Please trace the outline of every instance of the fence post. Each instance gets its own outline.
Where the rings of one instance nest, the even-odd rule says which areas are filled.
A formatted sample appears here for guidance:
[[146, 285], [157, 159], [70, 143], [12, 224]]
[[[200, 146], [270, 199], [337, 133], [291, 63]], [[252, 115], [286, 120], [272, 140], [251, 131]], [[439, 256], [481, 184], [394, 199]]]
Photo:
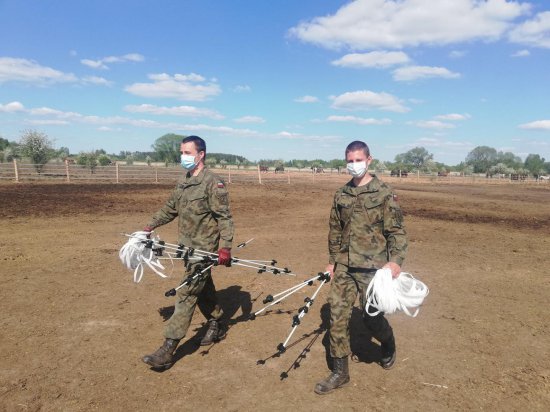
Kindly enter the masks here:
[[259, 184], [261, 185], [262, 183], [261, 178], [260, 165], [258, 164], [257, 168], [258, 172]]
[[119, 183], [119, 166], [118, 162], [115, 163], [116, 175], [116, 183]]
[[417, 170], [417, 184], [419, 181], [419, 170]]
[[158, 168], [159, 167], [155, 166], [155, 183], [158, 183]]
[[228, 179], [228, 183], [231, 184], [231, 167], [232, 166], [228, 165], [228, 173], [229, 171]]
[[17, 164], [17, 160], [15, 157], [13, 160], [14, 168], [15, 178], [15, 182], [19, 182], [19, 176]]
[[288, 182], [289, 186], [291, 184], [290, 177], [290, 170], [287, 170]]
[[66, 158], [65, 160], [65, 166], [66, 178], [67, 182], [70, 182], [69, 164], [69, 162]]

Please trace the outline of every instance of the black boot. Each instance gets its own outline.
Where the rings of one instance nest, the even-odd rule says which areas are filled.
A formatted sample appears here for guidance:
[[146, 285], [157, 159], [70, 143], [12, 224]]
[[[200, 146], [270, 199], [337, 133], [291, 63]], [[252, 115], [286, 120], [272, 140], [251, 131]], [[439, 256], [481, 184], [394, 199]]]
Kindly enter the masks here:
[[208, 320], [209, 327], [205, 335], [202, 339], [200, 343], [201, 346], [205, 346], [210, 345], [215, 342], [217, 342], [225, 338], [226, 334], [226, 329], [224, 325], [219, 321], [215, 319]]
[[173, 355], [177, 347], [179, 340], [172, 339], [166, 338], [162, 346], [158, 349], [152, 354], [146, 355], [141, 360], [154, 368], [161, 369], [166, 369], [173, 365]]
[[395, 340], [392, 334], [390, 339], [382, 343], [381, 346], [382, 355], [380, 363], [384, 369], [390, 369], [394, 365], [396, 358], [396, 349]]
[[331, 374], [324, 380], [316, 384], [314, 392], [321, 395], [329, 393], [335, 389], [343, 386], [350, 381], [348, 362], [348, 356], [341, 358], [333, 358], [333, 366]]

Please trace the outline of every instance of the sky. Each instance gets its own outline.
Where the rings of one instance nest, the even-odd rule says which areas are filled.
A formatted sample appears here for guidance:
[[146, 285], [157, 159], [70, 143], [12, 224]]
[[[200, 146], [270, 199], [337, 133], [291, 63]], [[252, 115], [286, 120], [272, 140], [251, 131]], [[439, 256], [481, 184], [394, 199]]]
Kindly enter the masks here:
[[354, 139], [368, 142], [374, 158], [392, 162], [396, 155], [417, 147], [427, 148], [436, 161], [455, 166], [476, 146], [487, 146], [525, 158], [530, 152], [550, 160], [550, 1], [462, 0], [358, 0], [354, 1], [316, 0], [180, 0], [109, 0], [80, 1], [76, 0], [0, 0], [0, 136], [16, 142], [27, 129], [46, 133], [56, 148], [68, 147], [71, 153], [101, 149], [113, 154], [122, 151], [150, 151], [155, 139], [167, 133], [203, 136], [209, 151], [242, 155], [253, 161], [261, 159], [343, 159], [345, 146]]

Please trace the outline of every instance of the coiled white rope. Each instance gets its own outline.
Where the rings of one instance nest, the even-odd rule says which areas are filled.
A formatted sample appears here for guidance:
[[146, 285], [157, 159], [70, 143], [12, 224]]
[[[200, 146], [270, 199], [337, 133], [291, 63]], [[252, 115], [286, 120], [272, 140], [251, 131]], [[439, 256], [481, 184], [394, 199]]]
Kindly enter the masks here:
[[166, 268], [161, 264], [151, 248], [147, 248], [143, 241], [148, 241], [147, 237], [151, 232], [139, 231], [131, 234], [130, 238], [122, 247], [119, 252], [119, 258], [126, 268], [130, 270], [134, 270], [133, 277], [135, 283], [139, 283], [143, 276], [145, 264], [158, 275], [164, 278], [168, 277], [162, 272]]
[[[366, 293], [366, 301], [365, 310], [371, 317], [383, 312], [389, 315], [398, 311], [402, 311], [409, 316], [416, 317], [425, 297], [429, 294], [429, 289], [423, 282], [413, 277], [410, 273], [402, 272], [393, 280], [390, 269], [379, 269], [368, 286]], [[373, 313], [368, 312], [370, 307], [375, 308], [377, 311]], [[412, 315], [408, 308], [417, 308]]]

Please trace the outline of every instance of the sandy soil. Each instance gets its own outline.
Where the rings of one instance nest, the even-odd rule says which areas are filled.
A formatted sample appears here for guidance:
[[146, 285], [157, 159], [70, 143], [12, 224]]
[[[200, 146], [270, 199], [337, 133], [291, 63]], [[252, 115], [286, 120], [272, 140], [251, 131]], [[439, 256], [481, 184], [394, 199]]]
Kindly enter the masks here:
[[[203, 319], [197, 311], [189, 334], [177, 352], [178, 362], [164, 373], [152, 371], [139, 358], [161, 345], [163, 323], [173, 308], [173, 300], [163, 293], [179, 283], [178, 267], [167, 281], [148, 271], [139, 285], [132, 282], [132, 275], [118, 261], [118, 250], [126, 240], [120, 233], [137, 231], [164, 202], [172, 186], [161, 185], [0, 184], [0, 312], [0, 410], [17, 411], [56, 410], [227, 410], [232, 411], [391, 410], [550, 410], [549, 305], [550, 187], [517, 185], [478, 186], [466, 185], [417, 185], [404, 182], [394, 185], [405, 213], [411, 248], [404, 269], [427, 283], [431, 291], [417, 319], [398, 314], [390, 317], [397, 339], [398, 360], [393, 370], [385, 371], [377, 363], [380, 355], [378, 343], [371, 341], [361, 324], [359, 307], [352, 317], [352, 341], [351, 384], [329, 395], [320, 397], [312, 392], [316, 382], [327, 375], [325, 331], [328, 287], [323, 288], [311, 311], [304, 317], [286, 353], [278, 357], [276, 347], [290, 332], [292, 317], [315, 288], [308, 287], [278, 305], [276, 310], [249, 322], [246, 315], [262, 307], [262, 299], [315, 275], [325, 267], [328, 211], [338, 182], [314, 184], [268, 185], [236, 184], [229, 187], [238, 243], [254, 236], [255, 240], [238, 254], [240, 258], [275, 259], [300, 275], [296, 278], [256, 273], [249, 268], [217, 268], [213, 276], [222, 302], [231, 320], [227, 339], [210, 347], [198, 347], [197, 340], [204, 332]], [[165, 241], [176, 242], [175, 222], [157, 231]]]

